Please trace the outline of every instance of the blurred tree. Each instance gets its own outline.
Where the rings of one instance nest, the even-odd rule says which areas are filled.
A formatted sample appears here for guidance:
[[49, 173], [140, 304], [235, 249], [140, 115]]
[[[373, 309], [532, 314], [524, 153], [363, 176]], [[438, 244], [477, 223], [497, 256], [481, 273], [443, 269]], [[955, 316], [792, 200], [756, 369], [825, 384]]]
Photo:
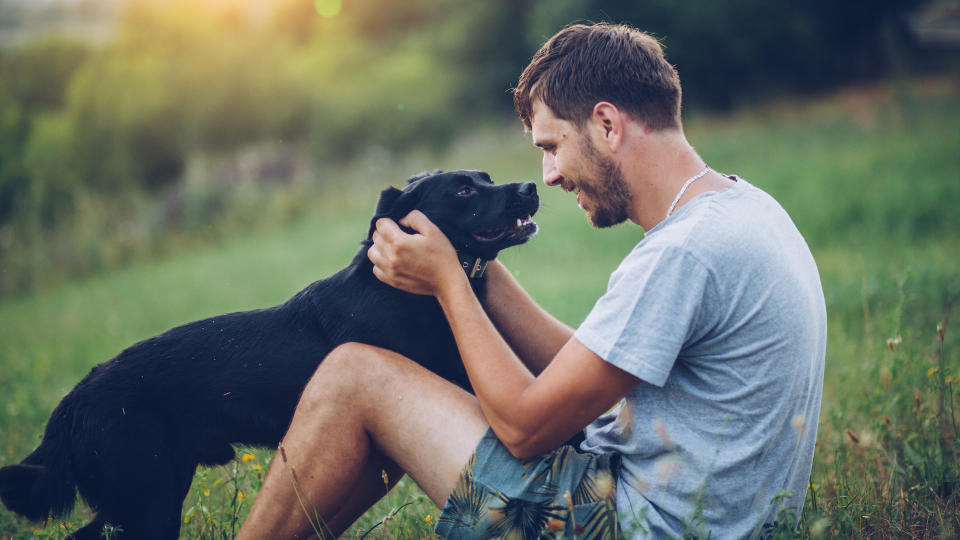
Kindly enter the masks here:
[[343, 11], [339, 17], [345, 19], [345, 23], [352, 27], [361, 41], [369, 46], [388, 45], [395, 40], [400, 39], [413, 32], [437, 35], [442, 32], [447, 21], [463, 7], [463, 3], [452, 0], [411, 0], [387, 3], [377, 0], [353, 0], [345, 3]]
[[24, 151], [31, 133], [34, 116], [59, 109], [63, 106], [67, 87], [75, 72], [89, 56], [89, 47], [77, 41], [60, 39], [44, 39], [10, 50], [0, 51], [0, 226], [13, 220], [16, 211], [29, 212], [28, 200], [31, 178], [23, 163]]
[[287, 39], [298, 45], [302, 45], [308, 42], [313, 38], [317, 25], [316, 9], [313, 2], [298, 0], [277, 1], [276, 7], [270, 15], [267, 25], [268, 31], [279, 39]]
[[134, 54], [106, 54], [85, 65], [71, 85], [66, 112], [70, 127], [75, 135], [70, 142], [72, 149], [69, 154], [75, 163], [79, 181], [78, 189], [87, 188], [103, 193], [135, 189], [138, 185], [149, 188], [157, 188], [176, 179], [185, 162], [186, 146], [184, 142], [184, 109], [180, 106], [182, 97], [165, 76], [167, 66], [137, 50]]
[[63, 106], [65, 95], [65, 89], [77, 69], [89, 56], [90, 48], [82, 42], [57, 38], [46, 38], [39, 41], [27, 43], [22, 47], [0, 53], [0, 73], [6, 82], [7, 92], [29, 114], [42, 110], [55, 110]]
[[[11, 229], [46, 235], [42, 228], [66, 227], [76, 201], [99, 201], [89, 207], [108, 207], [107, 201], [163, 197], [182, 190], [187, 164], [208, 154], [227, 155], [260, 145], [300, 146], [318, 162], [344, 161], [364, 153], [402, 152], [418, 146], [439, 151], [475, 123], [512, 114], [511, 87], [535, 50], [556, 31], [570, 23], [600, 21], [628, 23], [657, 35], [680, 73], [687, 108], [728, 108], [780, 92], [799, 93], [823, 90], [852, 80], [885, 75], [894, 55], [900, 66], [909, 65], [909, 51], [896, 43], [894, 30], [906, 13], [929, 0], [826, 1], [748, 0], [627, 1], [619, 0], [489, 0], [481, 3], [452, 0], [351, 0], [322, 15], [311, 0], [278, 0], [274, 3], [177, 0], [126, 0], [113, 37], [97, 45], [46, 39], [0, 50], [0, 263], [10, 248]], [[214, 220], [223, 200], [214, 205], [199, 205], [194, 221]], [[206, 190], [209, 201], [224, 192], [222, 184]]]
[[38, 220], [40, 225], [48, 228], [57, 225], [59, 220], [70, 216], [74, 198], [80, 193], [76, 186], [79, 184], [71, 155], [71, 141], [73, 137], [69, 123], [63, 115], [48, 113], [35, 118], [33, 128], [24, 149], [23, 166], [29, 180], [28, 206], [32, 211], [32, 218]]
[[797, 93], [820, 90], [839, 84], [882, 74], [889, 66], [889, 48], [885, 46], [885, 33], [907, 13], [928, 0], [854, 0], [839, 3], [828, 0], [797, 2], [761, 0], [730, 0], [724, 3], [708, 0], [627, 2], [619, 0], [560, 0], [558, 9], [551, 8], [552, 1], [536, 0], [531, 27], [537, 35], [549, 35], [568, 23], [586, 20], [627, 23], [652, 33], [662, 40], [669, 60], [678, 68], [684, 87], [684, 99], [687, 104], [718, 108], [728, 108], [738, 103], [782, 91]]
[[21, 107], [10, 95], [5, 87], [4, 80], [0, 78], [0, 226], [7, 224], [13, 219], [18, 202], [22, 201], [29, 188], [29, 178], [23, 168], [22, 157], [22, 151], [28, 128], [28, 123]]
[[447, 25], [453, 28], [447, 32], [454, 39], [440, 52], [454, 66], [470, 66], [461, 79], [457, 92], [457, 108], [463, 110], [470, 110], [483, 114], [493, 111], [502, 112], [512, 111], [512, 98], [509, 92], [516, 83], [517, 77], [532, 56], [533, 50], [528, 48], [525, 37], [528, 30], [528, 18], [532, 2], [528, 0], [490, 0], [486, 2], [472, 3], [451, 15]]

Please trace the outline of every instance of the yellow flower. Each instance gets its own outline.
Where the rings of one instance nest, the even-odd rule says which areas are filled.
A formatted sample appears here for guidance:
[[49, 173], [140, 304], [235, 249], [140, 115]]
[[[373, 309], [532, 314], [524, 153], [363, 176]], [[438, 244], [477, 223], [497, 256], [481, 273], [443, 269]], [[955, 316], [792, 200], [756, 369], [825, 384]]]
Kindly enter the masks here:
[[241, 491], [237, 493], [237, 500], [241, 502], [245, 494]]
[[258, 471], [262, 470], [262, 466], [257, 464], [252, 465], [252, 469]]
[[209, 497], [210, 495], [210, 491], [208, 490], [204, 490], [203, 494], [205, 497]]
[[432, 516], [429, 514], [428, 513], [425, 517], [425, 522], [429, 524], [432, 520]]
[[241, 458], [243, 463], [246, 463], [254, 459], [255, 459], [255, 455], [250, 453], [246, 453]]
[[932, 367], [928, 369], [926, 373], [927, 377], [929, 377], [933, 375], [937, 370], [937, 368], [936, 367]]

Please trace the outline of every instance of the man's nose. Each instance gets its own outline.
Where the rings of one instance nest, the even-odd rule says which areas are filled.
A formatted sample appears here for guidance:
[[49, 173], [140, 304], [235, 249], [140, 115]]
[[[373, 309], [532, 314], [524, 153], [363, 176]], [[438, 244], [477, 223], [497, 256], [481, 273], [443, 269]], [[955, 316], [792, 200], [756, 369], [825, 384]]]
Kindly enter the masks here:
[[543, 153], [542, 163], [543, 181], [547, 186], [553, 186], [559, 184], [562, 178], [557, 170], [555, 160], [555, 156], [548, 152]]

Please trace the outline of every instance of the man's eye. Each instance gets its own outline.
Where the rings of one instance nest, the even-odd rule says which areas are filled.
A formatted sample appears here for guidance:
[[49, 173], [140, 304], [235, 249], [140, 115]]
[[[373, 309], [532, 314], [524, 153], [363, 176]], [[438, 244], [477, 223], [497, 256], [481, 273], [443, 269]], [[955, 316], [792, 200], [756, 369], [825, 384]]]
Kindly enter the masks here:
[[460, 189], [457, 193], [458, 196], [465, 197], [472, 195], [477, 191], [473, 188], [469, 186], [464, 186], [460, 188]]

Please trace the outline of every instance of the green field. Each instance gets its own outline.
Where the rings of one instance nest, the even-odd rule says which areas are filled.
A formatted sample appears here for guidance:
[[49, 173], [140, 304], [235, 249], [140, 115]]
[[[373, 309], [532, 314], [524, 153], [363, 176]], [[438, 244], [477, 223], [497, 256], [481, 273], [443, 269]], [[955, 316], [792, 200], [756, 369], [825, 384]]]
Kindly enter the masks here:
[[[954, 537], [960, 534], [960, 427], [960, 341], [952, 321], [960, 295], [960, 96], [956, 83], [939, 79], [898, 89], [872, 88], [816, 100], [765, 106], [724, 117], [688, 117], [687, 136], [714, 169], [740, 175], [779, 198], [807, 237], [819, 265], [828, 306], [829, 332], [824, 399], [814, 472], [799, 531], [782, 531], [786, 537]], [[483, 168], [499, 181], [539, 180], [539, 158], [516, 124], [479, 128], [441, 158], [413, 157], [400, 166], [360, 163], [343, 173], [344, 182], [314, 202], [310, 217], [284, 230], [270, 230], [96, 276], [0, 304], [0, 466], [20, 461], [39, 441], [46, 418], [57, 402], [92, 366], [113, 356], [127, 345], [181, 323], [203, 317], [279, 303], [310, 282], [342, 268], [357, 249], [379, 190], [421, 170], [435, 168]], [[541, 304], [571, 325], [579, 323], [605, 288], [608, 275], [643, 234], [631, 225], [600, 232], [589, 227], [571, 196], [541, 187], [540, 234], [527, 245], [505, 252], [501, 258]], [[200, 471], [185, 505], [183, 538], [230, 538], [246, 513], [272, 453], [239, 448], [238, 456], [251, 455], [233, 465]], [[371, 535], [400, 538], [427, 536], [437, 511], [406, 478], [385, 500], [360, 520], [355, 537], [389, 516]], [[0, 509], [1, 538], [62, 538], [89, 516], [82, 503], [69, 519], [36, 526]]]

